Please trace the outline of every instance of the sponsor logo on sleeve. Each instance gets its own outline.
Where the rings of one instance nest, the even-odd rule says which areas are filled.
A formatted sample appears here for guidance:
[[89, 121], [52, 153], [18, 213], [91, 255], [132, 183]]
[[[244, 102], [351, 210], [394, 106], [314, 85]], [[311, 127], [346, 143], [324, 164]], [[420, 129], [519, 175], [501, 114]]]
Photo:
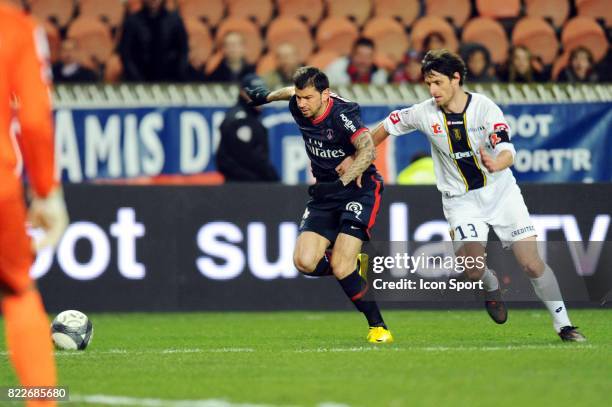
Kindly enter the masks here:
[[390, 120], [394, 125], [400, 122], [400, 119], [398, 111], [395, 111], [391, 113], [389, 117]]
[[358, 130], [357, 129], [352, 120], [348, 119], [343, 113], [339, 115], [341, 116], [340, 117], [344, 123], [345, 128], [353, 133], [354, 133]]
[[494, 148], [500, 141], [501, 143], [501, 138], [495, 133], [494, 133], [490, 135], [490, 139], [491, 147]]

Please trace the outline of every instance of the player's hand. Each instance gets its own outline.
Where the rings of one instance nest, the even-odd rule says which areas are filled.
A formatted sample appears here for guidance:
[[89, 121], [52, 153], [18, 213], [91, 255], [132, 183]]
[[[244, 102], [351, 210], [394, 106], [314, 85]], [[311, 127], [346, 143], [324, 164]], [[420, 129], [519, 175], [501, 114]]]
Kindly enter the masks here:
[[481, 157], [482, 162], [486, 169], [491, 173], [493, 173], [500, 170], [501, 169], [496, 159], [487, 153], [486, 152], [483, 146], [480, 146], [480, 149], [479, 149]]
[[319, 182], [309, 187], [308, 190], [309, 195], [315, 199], [321, 199], [328, 196], [342, 191], [345, 187], [341, 179], [333, 182]]
[[342, 176], [352, 164], [354, 160], [352, 156], [347, 156], [335, 169], [336, 171], [339, 176]]
[[32, 226], [42, 228], [45, 232], [43, 239], [37, 243], [32, 241], [34, 251], [38, 251], [46, 247], [53, 247], [58, 244], [68, 224], [68, 216], [61, 187], [56, 187], [46, 198], [34, 197], [31, 202], [28, 212], [28, 218]]
[[252, 100], [249, 103], [249, 105], [254, 106], [259, 106], [264, 104], [269, 103], [267, 97], [271, 92], [267, 87], [263, 85], [252, 87], [245, 87], [244, 90], [249, 98]]
[[[352, 164], [354, 160], [352, 156], [347, 156], [335, 169], [336, 171], [339, 176], [343, 176]], [[360, 176], [355, 179], [356, 183], [356, 184], [360, 189], [362, 186], [362, 176]]]

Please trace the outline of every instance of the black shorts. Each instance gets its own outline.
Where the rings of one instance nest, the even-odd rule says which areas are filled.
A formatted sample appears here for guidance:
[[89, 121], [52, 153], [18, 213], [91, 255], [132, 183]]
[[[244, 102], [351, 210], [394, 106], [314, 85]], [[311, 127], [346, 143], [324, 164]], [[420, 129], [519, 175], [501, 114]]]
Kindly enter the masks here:
[[363, 175], [362, 181], [364, 185], [359, 189], [354, 182], [348, 185], [342, 193], [332, 195], [319, 200], [312, 199], [308, 202], [300, 224], [300, 233], [306, 231], [314, 232], [326, 238], [331, 242], [335, 242], [338, 233], [344, 233], [355, 237], [363, 241], [370, 241], [371, 230], [375, 223], [378, 212], [380, 208], [382, 193], [384, 189], [383, 179], [377, 172]]

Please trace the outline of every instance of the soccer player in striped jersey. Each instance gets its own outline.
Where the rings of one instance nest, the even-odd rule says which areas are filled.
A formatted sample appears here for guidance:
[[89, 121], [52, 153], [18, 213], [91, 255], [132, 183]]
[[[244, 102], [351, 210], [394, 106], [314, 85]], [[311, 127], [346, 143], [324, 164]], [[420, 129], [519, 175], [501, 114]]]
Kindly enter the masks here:
[[[428, 51], [422, 62], [422, 72], [432, 98], [408, 108], [394, 111], [372, 131], [374, 143], [378, 145], [390, 135], [399, 136], [419, 129], [430, 141], [438, 188], [442, 195], [443, 210], [451, 229], [451, 236], [458, 256], [480, 257], [485, 255], [489, 227], [493, 229], [505, 247], [511, 247], [518, 262], [529, 278], [537, 295], [551, 314], [554, 328], [562, 340], [579, 342], [587, 340], [571, 323], [554, 273], [537, 252], [536, 233], [519, 188], [510, 168], [516, 152], [511, 141], [511, 131], [500, 108], [485, 95], [466, 92], [462, 87], [466, 73], [465, 64], [459, 56], [447, 50]], [[467, 269], [466, 276], [473, 281], [482, 280], [485, 288], [485, 307], [494, 321], [501, 324], [507, 320], [507, 310], [502, 300], [497, 277], [487, 267]], [[338, 168], [340, 174], [349, 163], [350, 159]]]

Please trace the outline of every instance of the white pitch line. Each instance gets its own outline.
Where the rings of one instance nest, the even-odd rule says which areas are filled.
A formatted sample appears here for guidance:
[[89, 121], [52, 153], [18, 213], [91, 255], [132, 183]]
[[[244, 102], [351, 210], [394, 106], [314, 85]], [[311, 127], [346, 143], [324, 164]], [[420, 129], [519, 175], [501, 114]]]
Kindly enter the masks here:
[[360, 347], [338, 348], [328, 348], [300, 349], [293, 351], [296, 353], [331, 353], [354, 352], [383, 352], [387, 351], [398, 352], [409, 352], [413, 351], [434, 352], [474, 351], [490, 351], [521, 350], [547, 349], [556, 350], [574, 350], [593, 349], [597, 347], [593, 345], [582, 345], [560, 344], [556, 345], [552, 344], [545, 344], [541, 345], [518, 345], [496, 346], [459, 346], [455, 347], [441, 346], [413, 347], [399, 348], [401, 347]]
[[400, 348], [391, 348], [384, 349], [378, 348], [371, 346], [373, 347], [359, 347], [337, 348], [321, 348], [303, 349], [299, 349], [292, 351], [288, 351], [294, 353], [339, 353], [362, 352], [380, 351], [387, 350], [396, 351], [405, 350]]
[[[143, 398], [98, 394], [93, 395], [70, 395], [70, 403], [91, 404], [97, 404], [113, 406], [161, 407], [291, 407], [289, 406], [283, 406], [267, 404], [241, 403], [235, 403], [224, 400], [218, 399], [188, 400], [176, 400], [152, 398]], [[346, 404], [331, 402], [323, 402], [316, 405], [319, 407], [351, 407]]]
[[251, 353], [256, 351], [252, 348], [233, 348], [229, 347], [227, 348], [212, 348], [208, 349], [202, 348], [179, 348], [157, 349], [133, 350], [120, 349], [98, 350], [72, 351], [58, 351], [54, 354], [58, 357], [69, 357], [73, 356], [90, 355], [94, 356], [99, 355], [126, 354], [133, 355], [156, 354], [181, 354], [204, 353]]
[[165, 349], [160, 352], [164, 354], [181, 353], [250, 353], [256, 351], [251, 348], [220, 348], [206, 349], [196, 348], [190, 349], [173, 348], [169, 349]]
[[195, 400], [175, 400], [152, 398], [143, 398], [98, 394], [94, 395], [70, 395], [70, 402], [90, 404], [97, 404], [113, 406], [128, 406], [151, 407], [279, 407], [267, 404], [239, 403], [234, 403], [224, 400], [215, 399]]
[[428, 347], [418, 348], [416, 349], [429, 352], [444, 351], [494, 351], [517, 350], [540, 350], [544, 349], [557, 350], [574, 350], [593, 349], [597, 346], [589, 345], [582, 345], [560, 344], [557, 345], [553, 344], [543, 344], [541, 345], [518, 345], [496, 346], [485, 346], [447, 347], [443, 346], [437, 347]]
[[171, 349], [165, 349], [160, 352], [163, 354], [182, 353], [201, 353], [202, 351], [201, 349], [197, 348], [191, 349], [187, 349], [173, 348]]
[[[133, 355], [146, 354], [178, 354], [201, 353], [251, 353], [256, 351], [252, 348], [229, 348], [212, 348], [208, 349], [194, 348], [187, 348], [183, 349], [179, 348], [158, 349], [138, 350], [116, 349], [100, 350], [92, 349], [83, 351], [65, 350], [60, 350], [55, 352], [55, 357], [63, 357], [84, 356], [88, 355], [92, 356], [101, 355], [111, 355], [116, 354], [120, 355], [125, 354]], [[5, 351], [0, 352], [0, 356], [8, 356], [8, 352]]]
[[[597, 349], [598, 345], [588, 344], [563, 344], [537, 344], [494, 346], [436, 346], [402, 347], [381, 345], [377, 347], [373, 346], [326, 348], [321, 347], [317, 348], [286, 350], [282, 350], [279, 352], [288, 353], [345, 353], [368, 352], [412, 352], [416, 351], [427, 352], [456, 352], [479, 351], [532, 350], [574, 350]], [[253, 348], [229, 348], [212, 348], [208, 349], [202, 348], [178, 348], [139, 350], [116, 349], [102, 350], [70, 351], [56, 351], [55, 356], [60, 358], [65, 357], [71, 357], [109, 355], [179, 354], [208, 353], [253, 353], [258, 351]], [[8, 356], [8, 352], [2, 351], [0, 356]]]

